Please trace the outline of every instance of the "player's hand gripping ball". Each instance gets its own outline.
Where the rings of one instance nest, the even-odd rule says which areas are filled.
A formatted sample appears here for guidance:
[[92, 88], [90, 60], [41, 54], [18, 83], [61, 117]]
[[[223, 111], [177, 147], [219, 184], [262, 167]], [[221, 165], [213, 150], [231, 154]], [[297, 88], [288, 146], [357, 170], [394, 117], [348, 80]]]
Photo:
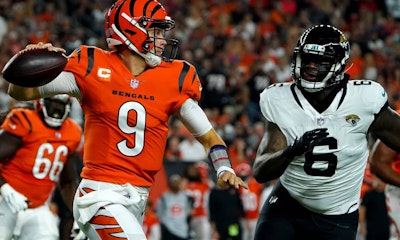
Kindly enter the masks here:
[[41, 86], [55, 79], [63, 70], [68, 61], [67, 57], [61, 52], [48, 50], [47, 48], [32, 48], [30, 49], [26, 49], [21, 51], [12, 57], [7, 63], [2, 71], [2, 77], [7, 81], [13, 84], [24, 87], [36, 87]]

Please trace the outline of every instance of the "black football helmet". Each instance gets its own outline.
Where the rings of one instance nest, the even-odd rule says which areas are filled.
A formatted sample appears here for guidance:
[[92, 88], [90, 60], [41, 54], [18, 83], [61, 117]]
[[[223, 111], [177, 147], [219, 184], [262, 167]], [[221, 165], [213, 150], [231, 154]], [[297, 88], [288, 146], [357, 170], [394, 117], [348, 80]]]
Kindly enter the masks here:
[[66, 94], [60, 94], [51, 97], [43, 98], [36, 100], [35, 105], [36, 110], [41, 116], [43, 120], [49, 127], [56, 128], [60, 127], [68, 116], [70, 112], [71, 108], [71, 97]]
[[292, 76], [297, 85], [301, 88], [309, 92], [317, 92], [327, 87], [335, 85], [341, 82], [344, 77], [345, 68], [350, 56], [350, 46], [348, 41], [342, 32], [335, 27], [328, 25], [316, 25], [306, 30], [299, 39], [294, 51], [291, 62], [291, 66]]

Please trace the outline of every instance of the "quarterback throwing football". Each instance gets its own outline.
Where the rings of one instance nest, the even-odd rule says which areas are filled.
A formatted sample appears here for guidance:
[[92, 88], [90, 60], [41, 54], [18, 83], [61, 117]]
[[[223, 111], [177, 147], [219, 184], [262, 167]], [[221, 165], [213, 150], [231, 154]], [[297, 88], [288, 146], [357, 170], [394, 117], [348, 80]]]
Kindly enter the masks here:
[[[105, 16], [105, 33], [110, 51], [90, 46], [81, 46], [70, 55], [64, 71], [55, 79], [42, 87], [28, 88], [10, 84], [9, 93], [12, 97], [22, 100], [34, 99], [59, 93], [67, 93], [79, 99], [85, 116], [84, 134], [85, 138], [82, 177], [74, 202], [74, 215], [76, 222], [89, 239], [146, 239], [141, 226], [150, 186], [153, 186], [155, 175], [162, 166], [168, 131], [168, 120], [174, 113], [205, 148], [216, 171], [219, 185], [226, 187], [231, 186], [238, 188], [246, 185], [234, 172], [231, 166], [225, 143], [213, 128], [206, 115], [197, 103], [200, 99], [202, 87], [195, 68], [188, 62], [181, 60], [174, 60], [178, 44], [176, 40], [166, 38], [166, 32], [174, 28], [175, 23], [167, 14], [163, 6], [157, 0], [118, 0], [110, 7]], [[57, 51], [63, 51], [48, 43], [28, 46], [27, 48], [46, 48]]]

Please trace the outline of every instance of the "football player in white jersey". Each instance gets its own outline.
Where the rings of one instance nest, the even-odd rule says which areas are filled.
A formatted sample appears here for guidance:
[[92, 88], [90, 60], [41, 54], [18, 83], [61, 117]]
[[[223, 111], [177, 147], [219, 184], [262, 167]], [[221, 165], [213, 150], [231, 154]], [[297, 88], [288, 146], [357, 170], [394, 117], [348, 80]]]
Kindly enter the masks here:
[[331, 25], [316, 25], [306, 30], [300, 37], [292, 57], [292, 72], [293, 82], [271, 85], [260, 94], [260, 108], [267, 122], [267, 131], [259, 147], [253, 168], [253, 174], [257, 181], [262, 183], [279, 178], [262, 209], [257, 223], [255, 240], [278, 239], [310, 239], [339, 240], [355, 239], [357, 231], [360, 192], [369, 152], [367, 136], [369, 132], [394, 149], [400, 152], [400, 116], [388, 106], [386, 91], [378, 83], [367, 80], [350, 80], [345, 71], [350, 52], [349, 42], [341, 31]]

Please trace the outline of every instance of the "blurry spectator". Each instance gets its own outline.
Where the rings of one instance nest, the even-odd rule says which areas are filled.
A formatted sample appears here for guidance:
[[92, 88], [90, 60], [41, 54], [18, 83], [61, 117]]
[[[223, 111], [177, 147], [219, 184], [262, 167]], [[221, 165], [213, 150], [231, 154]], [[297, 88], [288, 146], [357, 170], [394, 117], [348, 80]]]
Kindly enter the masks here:
[[171, 135], [168, 139], [167, 142], [167, 146], [165, 152], [165, 160], [170, 161], [178, 161], [182, 160], [182, 156], [181, 152], [179, 148], [180, 141], [179, 137], [175, 135]]
[[276, 67], [274, 70], [276, 82], [284, 82], [291, 81], [291, 69], [289, 61], [290, 58], [288, 57], [286, 53], [285, 54], [279, 57], [278, 58], [278, 62]]
[[236, 112], [238, 109], [234, 106], [230, 105], [226, 105], [223, 109], [223, 111], [216, 120], [216, 124], [215, 128], [219, 135], [223, 138], [227, 145], [228, 145], [236, 138], [235, 129], [232, 123], [236, 121]]
[[244, 163], [236, 167], [235, 170], [236, 174], [242, 178], [248, 185], [248, 189], [239, 189], [239, 191], [246, 217], [242, 218], [243, 236], [242, 240], [253, 240], [254, 238], [255, 228], [259, 214], [259, 211], [261, 203], [261, 194], [264, 188], [263, 184], [259, 184], [254, 178], [251, 174], [251, 167], [249, 163], [247, 167]]
[[259, 106], [259, 102], [260, 98], [259, 96], [262, 91], [272, 83], [271, 78], [269, 74], [263, 70], [263, 66], [264, 62], [260, 60], [256, 60], [253, 66], [252, 73], [246, 84], [249, 89], [249, 102], [247, 108], [247, 112], [246, 112], [251, 123], [254, 123], [261, 120], [261, 115]]
[[143, 223], [143, 229], [147, 239], [150, 240], [160, 240], [161, 238], [161, 231], [159, 219], [155, 212], [153, 205], [153, 202], [149, 199], [146, 204]]
[[169, 186], [170, 190], [163, 193], [157, 203], [156, 213], [160, 220], [161, 228], [161, 232], [162, 240], [189, 240], [190, 227], [189, 223], [190, 219], [193, 214], [193, 199], [184, 192], [181, 188], [181, 177], [175, 174], [169, 177]]
[[385, 197], [385, 183], [374, 175], [373, 188], [365, 193], [362, 199], [361, 204], [359, 210], [359, 230], [362, 235], [365, 235], [365, 240], [388, 240], [390, 236], [390, 223], [388, 214], [387, 209]]
[[205, 150], [202, 144], [196, 140], [194, 136], [188, 133], [187, 135], [186, 133], [186, 138], [184, 139], [180, 142], [178, 147], [181, 154], [181, 157], [182, 161], [192, 162], [196, 162], [201, 161], [207, 159], [207, 155]]
[[394, 18], [398, 20], [400, 20], [400, 2], [397, 0], [384, 0], [387, 8], [388, 13]]
[[348, 67], [346, 73], [350, 75], [350, 79], [362, 79], [362, 72], [364, 64], [364, 59], [362, 55], [362, 51], [360, 46], [356, 43], [351, 44], [351, 49], [349, 62], [347, 65]]
[[[209, 173], [211, 173], [215, 170], [211, 167], [210, 169], [210, 166], [208, 162], [206, 161], [201, 161], [196, 163], [196, 167], [198, 168], [201, 178], [201, 180], [204, 184], [208, 185], [210, 189], [215, 186], [215, 182], [213, 178], [211, 178], [215, 175]], [[208, 204], [208, 199], [206, 199], [206, 200]], [[208, 209], [207, 207], [207, 211], [208, 213]]]
[[209, 203], [209, 207], [210, 219], [213, 232], [213, 239], [220, 240], [242, 240], [242, 232], [241, 219], [245, 217], [245, 214], [243, 206], [238, 190], [233, 188], [222, 189], [215, 187], [210, 191]]
[[258, 121], [252, 125], [252, 127], [250, 130], [248, 138], [247, 137], [246, 141], [249, 145], [249, 146], [253, 151], [254, 154], [259, 144], [260, 143], [265, 132], [265, 125], [262, 121]]
[[185, 190], [187, 194], [193, 198], [194, 202], [194, 212], [192, 217], [190, 223], [191, 228], [194, 234], [194, 240], [211, 240], [211, 228], [208, 219], [208, 202], [210, 187], [207, 182], [203, 181], [202, 176], [200, 170], [200, 164], [195, 163], [188, 165], [184, 171], [183, 178], [187, 181]]
[[[228, 82], [227, 75], [223, 67], [222, 69], [219, 62], [215, 60], [209, 63], [213, 65], [212, 66], [209, 72], [208, 71], [204, 77], [203, 75], [202, 82], [202, 88], [203, 86], [202, 94], [201, 103], [204, 108], [217, 108], [222, 111], [223, 106], [229, 102], [229, 97], [227, 91]], [[207, 60], [204, 64], [208, 64]], [[207, 65], [204, 67], [209, 67]]]
[[[7, 32], [8, 30], [7, 22], [6, 21], [3, 14], [0, 14], [0, 44], [2, 43], [3, 37]], [[2, 10], [1, 8], [0, 13], [3, 11], [5, 10]]]
[[238, 136], [230, 146], [229, 145], [228, 152], [231, 159], [232, 167], [235, 171], [237, 174], [237, 169], [239, 168], [243, 170], [245, 167], [251, 168], [249, 159], [249, 155], [247, 149], [246, 143], [244, 138]]
[[378, 71], [377, 67], [375, 63], [374, 55], [371, 53], [366, 53], [364, 57], [363, 75], [363, 79], [370, 79], [376, 81], [378, 76]]

